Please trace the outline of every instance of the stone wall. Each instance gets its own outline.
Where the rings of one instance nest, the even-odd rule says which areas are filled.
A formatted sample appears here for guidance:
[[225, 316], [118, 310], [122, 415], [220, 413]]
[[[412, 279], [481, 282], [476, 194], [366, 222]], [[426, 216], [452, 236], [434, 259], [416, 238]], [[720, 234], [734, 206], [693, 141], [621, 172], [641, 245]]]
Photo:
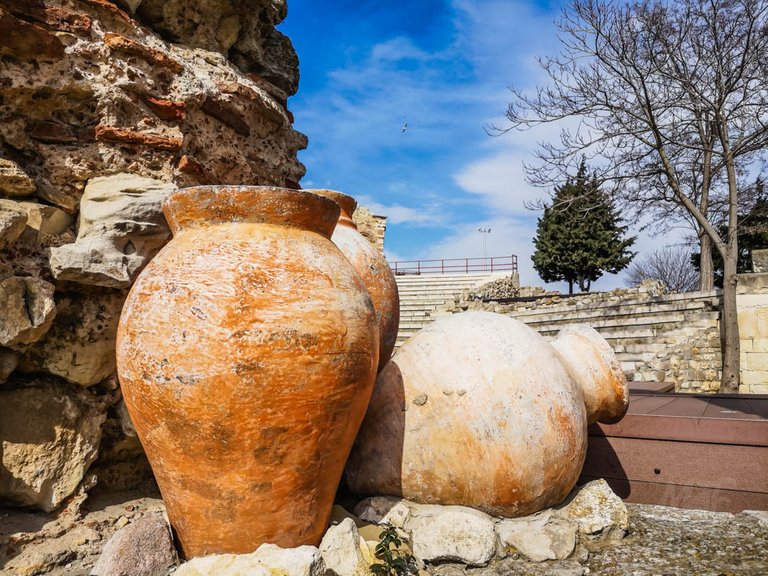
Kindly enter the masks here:
[[162, 199], [176, 187], [200, 184], [249, 184], [297, 187], [304, 171], [296, 152], [306, 146], [306, 138], [294, 130], [286, 99], [298, 89], [298, 61], [289, 40], [274, 28], [286, 15], [285, 0], [0, 0], [0, 303], [0, 503], [16, 503], [51, 510], [62, 504], [77, 488], [87, 471], [96, 472], [98, 483], [133, 484], [147, 478], [146, 463], [122, 405], [115, 373], [114, 333], [125, 295], [140, 270], [171, 236], [159, 207]]
[[361, 234], [365, 237], [383, 254], [384, 252], [384, 244], [387, 221], [387, 217], [378, 215], [374, 215], [371, 211], [364, 207], [358, 206], [353, 215], [353, 220]]
[[[768, 394], [768, 272], [764, 271], [759, 273], [739, 275], [737, 290], [737, 303], [741, 350], [741, 375], [740, 392]], [[762, 269], [755, 265], [755, 270]]]
[[[700, 292], [684, 294], [667, 294], [661, 285], [650, 283], [635, 289], [620, 289], [605, 293], [588, 293], [568, 297], [557, 294], [538, 295], [536, 290], [521, 289], [521, 293], [538, 296], [534, 299], [504, 304], [474, 300], [470, 293], [447, 308], [450, 313], [474, 309], [485, 309], [512, 316], [535, 328], [547, 338], [553, 338], [564, 325], [578, 323], [591, 325], [611, 344], [629, 380], [669, 382], [675, 383], [675, 390], [689, 392], [709, 392], [719, 389], [721, 359], [719, 333], [719, 317], [720, 297], [718, 292]], [[488, 299], [487, 290], [478, 290]]]

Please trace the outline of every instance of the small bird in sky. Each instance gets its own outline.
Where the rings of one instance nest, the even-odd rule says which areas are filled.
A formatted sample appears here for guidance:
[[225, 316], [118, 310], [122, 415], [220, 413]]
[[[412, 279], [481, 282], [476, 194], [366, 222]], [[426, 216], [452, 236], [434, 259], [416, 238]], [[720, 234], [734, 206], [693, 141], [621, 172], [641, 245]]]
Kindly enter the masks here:
[[408, 123], [406, 122], [405, 122], [402, 127], [402, 129], [401, 133], [405, 133], [408, 127]]

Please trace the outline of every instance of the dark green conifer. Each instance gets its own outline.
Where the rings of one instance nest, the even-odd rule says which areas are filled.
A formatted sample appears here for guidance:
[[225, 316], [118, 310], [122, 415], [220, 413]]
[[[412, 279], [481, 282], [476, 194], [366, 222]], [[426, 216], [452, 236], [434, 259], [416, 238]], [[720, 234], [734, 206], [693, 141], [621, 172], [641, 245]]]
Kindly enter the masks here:
[[577, 284], [582, 292], [589, 291], [591, 284], [606, 272], [615, 273], [625, 268], [635, 255], [627, 249], [635, 242], [636, 237], [625, 237], [626, 226], [621, 225], [621, 219], [610, 197], [601, 190], [594, 176], [588, 177], [586, 163], [583, 159], [575, 179], [571, 178], [563, 185], [556, 188], [551, 205], [545, 206], [543, 216], [538, 220], [537, 233], [534, 239], [535, 251], [532, 257], [534, 267], [545, 282], [564, 281], [569, 282], [569, 293], [573, 293], [573, 285]]

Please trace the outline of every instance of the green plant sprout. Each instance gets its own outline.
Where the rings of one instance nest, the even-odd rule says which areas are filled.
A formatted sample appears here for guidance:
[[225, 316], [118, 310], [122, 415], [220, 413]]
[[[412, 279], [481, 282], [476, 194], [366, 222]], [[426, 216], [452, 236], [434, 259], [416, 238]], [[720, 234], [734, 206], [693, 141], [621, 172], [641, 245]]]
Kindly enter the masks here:
[[379, 542], [376, 546], [374, 556], [379, 562], [370, 565], [371, 573], [375, 576], [403, 576], [409, 573], [408, 563], [410, 559], [410, 555], [399, 550], [402, 542], [394, 526], [388, 526], [379, 534]]

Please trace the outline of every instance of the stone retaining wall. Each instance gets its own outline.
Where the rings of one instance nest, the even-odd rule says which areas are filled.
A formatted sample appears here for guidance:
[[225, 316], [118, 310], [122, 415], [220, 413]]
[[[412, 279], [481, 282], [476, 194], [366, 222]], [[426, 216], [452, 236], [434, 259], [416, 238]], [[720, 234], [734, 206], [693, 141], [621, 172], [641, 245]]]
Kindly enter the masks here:
[[720, 367], [719, 315], [720, 297], [718, 292], [700, 292], [685, 294], [666, 294], [659, 285], [646, 285], [637, 289], [621, 289], [605, 293], [591, 293], [569, 297], [549, 295], [531, 302], [519, 302], [507, 304], [472, 301], [469, 296], [449, 306], [450, 312], [478, 309], [490, 310], [517, 318], [536, 329], [546, 337], [553, 338], [564, 325], [578, 323], [589, 324], [601, 333], [612, 346], [629, 380], [662, 381], [674, 383], [677, 390], [689, 392], [709, 392], [719, 389]]
[[[636, 289], [620, 289], [605, 293], [580, 294], [570, 297], [523, 287], [514, 294], [540, 296], [535, 301], [503, 304], [487, 300], [494, 297], [494, 285], [490, 284], [462, 297], [447, 306], [446, 312], [453, 313], [477, 309], [488, 310], [512, 316], [535, 328], [546, 337], [553, 338], [562, 326], [575, 323], [589, 324], [601, 333], [612, 346], [629, 380], [636, 380], [674, 383], [677, 392], [710, 392], [719, 390], [721, 361], [719, 320], [721, 304], [721, 292], [668, 293], [658, 284], [648, 283]], [[741, 393], [768, 393], [768, 273], [740, 274], [737, 302], [741, 343]], [[496, 282], [498, 297], [510, 297], [503, 282]], [[486, 301], [473, 299], [480, 296]]]
[[768, 394], [768, 272], [757, 273], [740, 275], [737, 290], [737, 302], [739, 326], [741, 343], [741, 377], [740, 392]]

